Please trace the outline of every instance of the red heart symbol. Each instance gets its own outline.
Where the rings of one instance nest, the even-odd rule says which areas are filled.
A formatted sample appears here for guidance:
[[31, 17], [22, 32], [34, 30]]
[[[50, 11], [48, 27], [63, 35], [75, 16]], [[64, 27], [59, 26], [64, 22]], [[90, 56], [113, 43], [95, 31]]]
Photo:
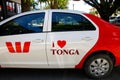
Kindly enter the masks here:
[[58, 40], [57, 43], [60, 48], [62, 48], [66, 45], [66, 41], [64, 40]]

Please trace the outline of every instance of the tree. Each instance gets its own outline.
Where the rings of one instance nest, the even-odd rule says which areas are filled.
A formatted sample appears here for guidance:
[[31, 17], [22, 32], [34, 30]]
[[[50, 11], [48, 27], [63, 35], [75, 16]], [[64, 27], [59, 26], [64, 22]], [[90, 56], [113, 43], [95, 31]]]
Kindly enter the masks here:
[[58, 9], [66, 9], [67, 8], [68, 0], [58, 0]]
[[[37, 0], [42, 4], [43, 3], [47, 3], [47, 5], [48, 3], [47, 8], [54, 9], [66, 9], [67, 7], [68, 0]], [[21, 0], [22, 12], [29, 11], [31, 10], [31, 6], [33, 6], [33, 8], [34, 8], [36, 4], [35, 0]]]
[[47, 3], [48, 0], [38, 0], [38, 4], [40, 1], [40, 9], [42, 9], [42, 3]]
[[50, 8], [53, 9], [57, 9], [58, 8], [57, 4], [57, 0], [39, 0], [40, 3], [44, 2], [45, 4], [47, 2]]
[[120, 7], [120, 0], [84, 0], [86, 3], [97, 9], [98, 13], [99, 13], [101, 18], [107, 21], [109, 21], [109, 17]]
[[118, 16], [119, 13], [120, 15], [120, 7], [115, 11], [114, 15]]
[[34, 1], [35, 0], [21, 0], [21, 2], [22, 12], [30, 11], [31, 10], [31, 6]]
[[99, 15], [98, 11], [94, 8], [91, 8], [93, 9], [90, 9], [90, 14], [92, 14], [98, 16], [99, 16]]
[[54, 9], [63, 9], [67, 8], [68, 0], [39, 0], [40, 2], [44, 2], [48, 4], [48, 6], [46, 6], [47, 8]]

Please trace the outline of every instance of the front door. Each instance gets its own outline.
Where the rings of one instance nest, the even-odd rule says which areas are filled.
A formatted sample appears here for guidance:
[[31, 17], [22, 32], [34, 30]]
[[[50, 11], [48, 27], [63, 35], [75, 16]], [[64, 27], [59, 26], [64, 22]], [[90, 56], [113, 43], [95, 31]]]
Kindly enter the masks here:
[[42, 33], [44, 32], [44, 28], [45, 22], [44, 24], [45, 18], [45, 12], [41, 12], [43, 13], [38, 13], [30, 14], [22, 16], [21, 16], [10, 21], [2, 25], [1, 24], [0, 35], [0, 65], [3, 67], [20, 67], [35, 68], [46, 67], [47, 65], [47, 58], [45, 48], [46, 33]]

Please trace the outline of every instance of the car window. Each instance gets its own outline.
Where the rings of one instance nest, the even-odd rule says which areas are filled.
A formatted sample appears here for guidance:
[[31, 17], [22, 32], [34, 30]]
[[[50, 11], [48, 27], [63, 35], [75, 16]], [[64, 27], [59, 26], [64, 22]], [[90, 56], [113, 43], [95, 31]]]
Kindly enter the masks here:
[[117, 18], [120, 19], [120, 17]]
[[117, 17], [109, 17], [109, 19], [115, 19]]
[[37, 14], [31, 14], [22, 16], [8, 22], [4, 24], [0, 27], [0, 33], [1, 37], [3, 35], [13, 35], [18, 34], [33, 33], [42, 32], [43, 30], [44, 19], [45, 13], [41, 13]]
[[90, 21], [89, 21], [84, 17], [78, 14], [68, 13], [57, 12], [53, 12], [52, 15], [52, 31], [84, 31], [95, 30], [96, 29]]

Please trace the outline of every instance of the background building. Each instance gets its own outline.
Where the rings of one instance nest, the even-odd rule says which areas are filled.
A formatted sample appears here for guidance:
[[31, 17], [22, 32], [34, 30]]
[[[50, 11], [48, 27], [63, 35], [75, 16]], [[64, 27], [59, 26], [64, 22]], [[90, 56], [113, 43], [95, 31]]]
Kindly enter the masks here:
[[16, 14], [21, 13], [21, 0], [0, 0], [0, 21], [5, 19]]

